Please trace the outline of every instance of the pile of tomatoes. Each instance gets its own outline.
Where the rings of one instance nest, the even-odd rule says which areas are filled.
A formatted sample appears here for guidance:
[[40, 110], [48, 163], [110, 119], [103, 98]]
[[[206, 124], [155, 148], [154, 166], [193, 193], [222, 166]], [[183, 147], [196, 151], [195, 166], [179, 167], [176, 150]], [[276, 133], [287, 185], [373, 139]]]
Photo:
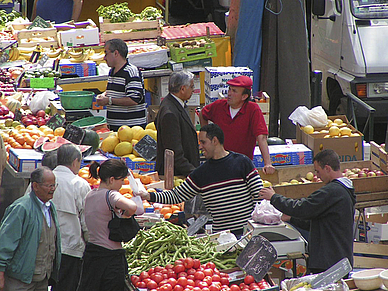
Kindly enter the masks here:
[[199, 259], [186, 258], [176, 260], [174, 264], [167, 264], [165, 267], [157, 266], [146, 271], [141, 272], [139, 276], [135, 275], [130, 276], [133, 285], [138, 288], [145, 288], [151, 291], [247, 291], [259, 289], [266, 289], [272, 287], [264, 279], [257, 284], [252, 276], [248, 275], [244, 278], [244, 282], [239, 285], [233, 284], [229, 286], [230, 282], [228, 274], [218, 270], [213, 262], [208, 262], [202, 265]]
[[142, 272], [139, 276], [133, 275], [131, 277], [132, 284], [138, 288], [146, 288], [151, 291], [214, 291], [229, 290], [229, 275], [218, 270], [213, 262], [209, 262], [205, 264], [201, 264], [200, 259], [187, 258], [175, 260], [174, 265], [168, 264], [164, 267], [158, 266]]

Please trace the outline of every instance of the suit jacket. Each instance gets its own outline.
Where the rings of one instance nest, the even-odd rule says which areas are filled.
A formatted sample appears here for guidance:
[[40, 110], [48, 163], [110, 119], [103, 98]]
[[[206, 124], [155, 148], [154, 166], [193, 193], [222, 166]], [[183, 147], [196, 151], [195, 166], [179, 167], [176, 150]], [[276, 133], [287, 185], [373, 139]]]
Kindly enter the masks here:
[[178, 101], [169, 93], [164, 99], [161, 104], [157, 115], [155, 121], [157, 132], [157, 148], [156, 169], [160, 175], [164, 175], [164, 154], [166, 148], [174, 151], [174, 175], [181, 175], [186, 176], [199, 166], [199, 154], [197, 133], [188, 114]]

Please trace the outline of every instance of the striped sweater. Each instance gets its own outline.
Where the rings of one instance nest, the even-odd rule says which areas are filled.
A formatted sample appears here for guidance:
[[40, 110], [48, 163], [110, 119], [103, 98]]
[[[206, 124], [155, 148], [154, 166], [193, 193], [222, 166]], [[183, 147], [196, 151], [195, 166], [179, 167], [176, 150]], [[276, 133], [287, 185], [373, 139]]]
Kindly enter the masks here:
[[141, 73], [137, 67], [127, 62], [128, 63], [115, 74], [113, 74], [114, 68], [112, 68], [109, 74], [106, 92], [106, 96], [116, 99], [125, 98], [129, 97], [138, 104], [130, 106], [110, 105], [107, 106], [107, 118], [108, 124], [116, 126], [127, 125], [131, 127], [137, 125], [144, 125], [147, 123], [146, 114], [145, 93], [144, 91], [143, 78]]
[[229, 152], [228, 156], [216, 160], [210, 159], [193, 171], [181, 185], [171, 190], [155, 193], [151, 193], [151, 202], [157, 202], [167, 204], [174, 204], [183, 202], [192, 198], [196, 195], [201, 195], [206, 208], [213, 218], [213, 231], [220, 231], [229, 229], [232, 231], [241, 231], [243, 227], [251, 217], [255, 202], [258, 202], [258, 193], [263, 186], [262, 181], [258, 172], [249, 158], [244, 155], [232, 152]]

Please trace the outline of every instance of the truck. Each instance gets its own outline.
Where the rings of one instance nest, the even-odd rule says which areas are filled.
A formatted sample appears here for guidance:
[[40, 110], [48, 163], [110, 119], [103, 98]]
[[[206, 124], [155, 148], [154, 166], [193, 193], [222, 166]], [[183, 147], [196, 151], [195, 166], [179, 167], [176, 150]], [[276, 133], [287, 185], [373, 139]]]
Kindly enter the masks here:
[[[371, 106], [376, 110], [374, 114], [375, 123], [386, 125], [388, 115], [388, 0], [312, 0], [311, 5], [310, 43], [311, 49], [311, 71], [322, 71], [322, 106], [328, 111], [329, 115], [336, 115], [346, 113], [347, 103], [347, 94], [350, 93]], [[356, 106], [356, 115], [359, 115], [360, 119], [365, 121], [367, 113]], [[385, 129], [380, 131], [385, 135]]]

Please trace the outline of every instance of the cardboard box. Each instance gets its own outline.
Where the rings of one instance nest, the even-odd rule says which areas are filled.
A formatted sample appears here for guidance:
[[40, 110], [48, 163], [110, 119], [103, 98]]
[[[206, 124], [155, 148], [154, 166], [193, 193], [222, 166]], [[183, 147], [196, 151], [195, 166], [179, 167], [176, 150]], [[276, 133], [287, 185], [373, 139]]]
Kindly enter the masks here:
[[35, 151], [36, 150], [26, 149], [18, 149], [10, 148], [9, 153], [9, 163], [16, 171], [21, 172], [31, 172], [41, 165], [42, 157], [43, 157], [43, 153]]
[[388, 241], [388, 213], [376, 213], [372, 214], [368, 212], [365, 216], [366, 234], [365, 233], [364, 224], [362, 220], [360, 220], [357, 225], [357, 221], [355, 218], [356, 239], [361, 242], [374, 243], [378, 243], [381, 241]]
[[82, 46], [93, 45], [98, 45], [99, 43], [99, 32], [98, 27], [93, 27], [93, 28], [71, 29], [72, 30], [62, 31], [58, 32], [59, 38], [60, 44], [66, 47]]
[[96, 63], [92, 61], [88, 61], [81, 63], [73, 63], [69, 60], [61, 59], [59, 65], [60, 69], [60, 73], [63, 75], [77, 75], [78, 77], [91, 76], [96, 76], [97, 74], [97, 70]]
[[185, 69], [193, 70], [195, 69], [202, 70], [205, 68], [203, 67], [212, 66], [212, 59], [210, 58], [206, 58], [204, 59], [194, 60], [185, 62], [181, 62], [169, 61], [168, 64], [169, 68], [174, 71], [179, 71]]
[[205, 70], [205, 83], [210, 84], [208, 85], [226, 84], [227, 81], [232, 79], [238, 76], [243, 75], [251, 77], [253, 80], [253, 71], [247, 67], [236, 67], [231, 66], [227, 67], [206, 67]]
[[[342, 119], [344, 123], [346, 123], [353, 133], [357, 132], [360, 136], [356, 136], [333, 138], [324, 138], [328, 134], [326, 133], [306, 134], [298, 124], [297, 128], [296, 137], [298, 143], [302, 143], [306, 145], [313, 150], [314, 156], [321, 151], [325, 149], [331, 149], [335, 151], [339, 155], [341, 162], [352, 161], [356, 161], [363, 160], [364, 155], [363, 150], [363, 136], [361, 132], [355, 130], [353, 126], [351, 126], [345, 115], [340, 115], [338, 116], [328, 116], [329, 119], [333, 120], [337, 118]], [[328, 130], [330, 128], [317, 128], [316, 131], [319, 131], [324, 129]]]
[[138, 170], [140, 174], [141, 173], [145, 173], [154, 172], [156, 163], [155, 161], [132, 161], [130, 158], [126, 157], [118, 157], [110, 153], [103, 152], [102, 150], [99, 150], [101, 154], [108, 158], [116, 159], [120, 159], [126, 162], [127, 167], [133, 170]]
[[[268, 146], [271, 160], [273, 165], [289, 165], [312, 164], [313, 157], [312, 151], [303, 144], [295, 144], [291, 145], [272, 145]], [[255, 167], [264, 167], [264, 162], [260, 150], [258, 146], [255, 147], [253, 160]]]
[[373, 141], [370, 142], [371, 159], [373, 163], [376, 167], [379, 167], [387, 176], [388, 172], [388, 155], [384, 148], [379, 145]]

